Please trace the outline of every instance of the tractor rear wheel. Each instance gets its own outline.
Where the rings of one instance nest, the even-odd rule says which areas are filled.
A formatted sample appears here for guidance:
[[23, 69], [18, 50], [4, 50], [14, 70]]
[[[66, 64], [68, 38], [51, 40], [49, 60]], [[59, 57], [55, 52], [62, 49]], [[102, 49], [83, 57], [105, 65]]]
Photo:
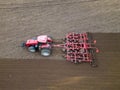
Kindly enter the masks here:
[[51, 49], [47, 48], [45, 48], [41, 49], [41, 52], [40, 52], [42, 56], [45, 56], [46, 57], [51, 55]]
[[34, 46], [30, 46], [29, 48], [28, 46], [28, 50], [33, 53], [37, 51], [36, 50]]

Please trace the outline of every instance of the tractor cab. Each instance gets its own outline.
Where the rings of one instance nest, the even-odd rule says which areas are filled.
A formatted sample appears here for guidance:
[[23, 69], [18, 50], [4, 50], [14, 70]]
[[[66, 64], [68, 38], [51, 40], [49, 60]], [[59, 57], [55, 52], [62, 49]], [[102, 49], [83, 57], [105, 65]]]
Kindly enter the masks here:
[[37, 41], [40, 43], [43, 43], [44, 44], [52, 42], [52, 40], [49, 36], [45, 35], [41, 35], [37, 37]]
[[47, 37], [48, 39], [47, 35], [42, 35], [37, 37], [37, 41], [40, 43], [47, 43]]

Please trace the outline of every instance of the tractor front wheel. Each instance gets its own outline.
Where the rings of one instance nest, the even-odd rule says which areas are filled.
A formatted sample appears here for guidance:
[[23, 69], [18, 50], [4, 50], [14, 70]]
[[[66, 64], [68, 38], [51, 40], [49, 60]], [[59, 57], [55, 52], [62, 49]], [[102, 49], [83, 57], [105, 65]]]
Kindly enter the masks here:
[[22, 44], [21, 42], [21, 47], [25, 47], [25, 42], [23, 42]]
[[36, 50], [34, 46], [30, 46], [29, 48], [28, 46], [28, 50], [33, 53], [37, 51]]

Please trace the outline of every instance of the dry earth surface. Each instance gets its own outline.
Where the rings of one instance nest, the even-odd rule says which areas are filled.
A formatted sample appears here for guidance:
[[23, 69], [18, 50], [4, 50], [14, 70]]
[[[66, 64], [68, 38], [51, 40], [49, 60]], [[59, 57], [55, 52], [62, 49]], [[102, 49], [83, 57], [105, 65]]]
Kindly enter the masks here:
[[[97, 64], [100, 65], [96, 68], [94, 68], [90, 67], [90, 65], [86, 63], [80, 64], [75, 65], [75, 64], [68, 62], [63, 59], [60, 59], [60, 53], [56, 53], [58, 54], [58, 60], [54, 58], [55, 53], [52, 57], [52, 59], [42, 59], [39, 55], [39, 59], [17, 59], [19, 60], [13, 59], [0, 59], [0, 90], [119, 90], [120, 88], [120, 60], [119, 62], [120, 56], [120, 40], [119, 42], [120, 37], [120, 33], [114, 33], [116, 34], [111, 33], [107, 34], [96, 33], [92, 35], [96, 38], [97, 42], [97, 46], [100, 50], [100, 53], [96, 55], [97, 59]], [[29, 54], [25, 54], [29, 56], [31, 55]], [[37, 55], [33, 56], [36, 57]]]
[[[0, 0], [0, 59], [0, 90], [120, 90], [120, 69], [119, 71], [120, 63], [120, 31], [120, 0]], [[42, 34], [47, 34], [51, 36], [55, 39], [60, 39], [64, 37], [67, 32], [93, 32], [93, 36], [97, 41], [96, 46], [100, 49], [100, 53], [96, 55], [97, 59], [97, 62], [99, 66], [98, 68], [92, 68], [87, 64], [75, 65], [71, 63], [65, 61], [61, 56], [61, 49], [54, 49], [52, 56], [47, 58], [41, 57], [38, 52], [34, 54], [29, 52], [25, 49], [23, 49], [19, 46], [21, 42], [26, 40], [32, 37]]]

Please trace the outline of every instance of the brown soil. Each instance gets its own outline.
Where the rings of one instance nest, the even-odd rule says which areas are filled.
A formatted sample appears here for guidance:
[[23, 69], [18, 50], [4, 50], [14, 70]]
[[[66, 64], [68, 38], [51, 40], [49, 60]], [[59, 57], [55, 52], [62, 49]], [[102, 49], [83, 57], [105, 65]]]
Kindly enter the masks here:
[[[120, 64], [120, 60], [119, 62], [120, 56], [120, 43], [119, 38], [120, 40], [120, 34], [110, 34], [97, 33], [93, 34], [93, 36], [98, 41], [96, 46], [100, 49], [100, 53], [96, 55], [97, 59], [97, 63], [100, 67], [94, 68], [90, 67], [90, 65], [86, 63], [76, 65], [66, 61], [64, 59], [60, 58], [61, 53], [56, 52], [56, 55], [54, 52], [53, 54], [50, 58], [46, 59], [39, 56], [39, 59], [36, 59], [37, 55], [33, 55], [35, 59], [29, 59], [30, 60], [24, 59], [25, 60], [19, 59], [18, 60], [12, 59], [1, 59], [0, 62], [0, 89], [3, 90], [51, 90], [80, 90], [78, 89], [87, 90], [91, 90], [95, 89], [100, 90], [119, 90], [120, 88], [120, 69], [119, 71]], [[57, 58], [53, 56], [58, 55], [58, 59], [55, 59]], [[22, 51], [27, 53], [27, 51], [23, 50]], [[27, 55], [30, 56], [29, 52]]]
[[66, 33], [71, 32], [87, 32], [85, 31], [94, 32], [120, 32], [120, 22], [119, 18], [120, 14], [119, 12], [120, 8], [120, 3], [119, 5], [120, 0], [83, 0], [50, 0], [44, 0], [46, 1], [39, 0], [39, 2], [34, 1], [34, 2], [27, 0], [22, 0], [23, 2], [18, 1], [20, 0], [10, 0], [9, 2], [14, 3], [12, 4], [8, 3], [4, 0], [1, 0], [0, 9], [0, 58], [24, 58], [22, 59], [40, 58], [38, 54], [37, 55], [29, 54], [31, 53], [25, 51], [19, 47], [20, 43], [28, 39], [41, 34], [46, 34], [51, 36], [56, 39], [60, 39], [64, 37]]
[[[120, 69], [119, 71], [120, 64], [120, 29], [119, 20], [120, 12], [119, 14], [120, 7], [119, 0], [86, 0], [84, 3], [83, 0], [48, 0], [38, 2], [30, 0], [26, 0], [26, 2], [16, 2], [20, 0], [18, 0], [14, 3], [12, 3], [14, 0], [10, 2], [3, 1], [1, 0], [0, 3], [0, 59], [0, 90], [120, 90]], [[100, 65], [96, 68], [91, 68], [89, 64], [85, 63], [76, 65], [66, 61], [61, 57], [62, 53], [60, 49], [54, 49], [51, 57], [42, 57], [37, 53], [30, 53], [25, 49], [23, 49], [19, 46], [21, 42], [37, 35], [44, 34], [48, 34], [52, 36], [56, 39], [60, 39], [65, 36], [65, 34], [72, 31], [79, 32], [84, 32], [88, 31], [93, 32], [98, 32], [96, 33], [92, 33], [93, 37], [97, 42], [96, 46], [100, 49], [100, 53], [96, 55], [97, 59], [97, 64]], [[98, 33], [100, 32], [106, 32], [104, 33]], [[112, 33], [116, 31], [118, 33]]]

